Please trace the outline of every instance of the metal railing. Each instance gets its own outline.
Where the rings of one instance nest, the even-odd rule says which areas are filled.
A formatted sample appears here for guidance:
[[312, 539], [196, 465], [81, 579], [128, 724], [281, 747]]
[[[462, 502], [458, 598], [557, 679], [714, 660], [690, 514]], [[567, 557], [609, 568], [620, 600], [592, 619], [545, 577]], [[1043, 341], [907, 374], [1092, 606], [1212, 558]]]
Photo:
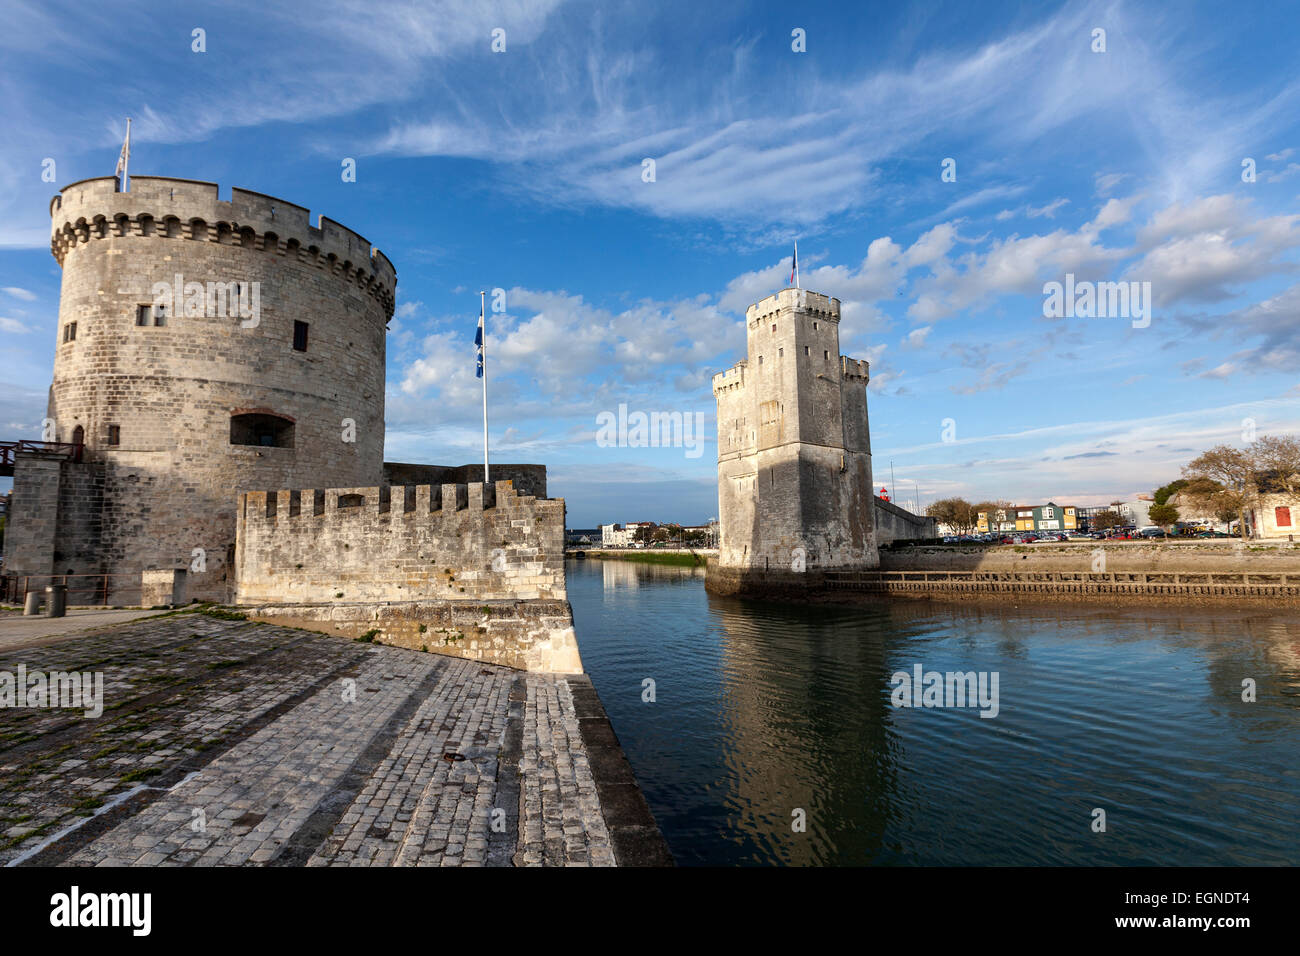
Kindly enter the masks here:
[[22, 440], [14, 441], [0, 441], [0, 476], [13, 476], [16, 456], [20, 454], [35, 454], [47, 457], [60, 458], [80, 463], [84, 452], [84, 443], [69, 443]]
[[23, 575], [6, 575], [0, 578], [0, 596], [6, 603], [23, 604], [30, 591], [42, 592], [47, 585], [60, 584], [67, 586], [67, 605], [92, 606], [139, 605], [142, 597], [142, 577], [138, 572], [119, 574]]

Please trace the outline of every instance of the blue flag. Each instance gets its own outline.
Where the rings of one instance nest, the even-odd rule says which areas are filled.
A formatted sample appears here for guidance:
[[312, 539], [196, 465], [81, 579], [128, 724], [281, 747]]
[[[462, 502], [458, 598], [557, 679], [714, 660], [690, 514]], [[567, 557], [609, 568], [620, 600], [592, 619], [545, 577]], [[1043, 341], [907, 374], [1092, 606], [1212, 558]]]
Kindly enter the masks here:
[[476, 377], [482, 378], [484, 373], [484, 353], [483, 346], [484, 318], [481, 313], [476, 333], [475, 341], [477, 356], [477, 364]]

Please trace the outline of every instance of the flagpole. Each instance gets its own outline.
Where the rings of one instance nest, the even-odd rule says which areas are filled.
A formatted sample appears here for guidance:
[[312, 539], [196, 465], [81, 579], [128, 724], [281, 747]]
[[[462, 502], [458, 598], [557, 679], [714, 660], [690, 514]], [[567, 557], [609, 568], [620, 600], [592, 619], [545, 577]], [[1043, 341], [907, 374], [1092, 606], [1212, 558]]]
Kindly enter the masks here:
[[797, 252], [797, 241], [795, 241], [794, 248], [795, 285], [796, 290], [800, 287], [799, 278]]
[[487, 338], [485, 320], [485, 292], [481, 291], [481, 301], [480, 324], [483, 330], [481, 348], [481, 359], [483, 367], [482, 384], [483, 403], [484, 479], [485, 485], [489, 483], [489, 462], [487, 392], [486, 393], [487, 377], [486, 346]]

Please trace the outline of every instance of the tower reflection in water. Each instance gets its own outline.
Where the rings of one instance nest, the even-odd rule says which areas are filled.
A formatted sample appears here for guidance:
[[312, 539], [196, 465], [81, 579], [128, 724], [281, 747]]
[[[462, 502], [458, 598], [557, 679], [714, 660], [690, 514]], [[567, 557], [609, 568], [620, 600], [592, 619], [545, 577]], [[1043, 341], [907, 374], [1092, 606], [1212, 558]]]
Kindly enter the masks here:
[[[707, 596], [699, 572], [621, 562], [586, 561], [569, 564], [569, 587], [583, 658], [673, 853], [681, 864], [1169, 865], [1300, 864], [1300, 623], [1281, 614], [1177, 609], [971, 606], [885, 602], [854, 607], [792, 606]], [[977, 708], [893, 708], [891, 676], [920, 664], [927, 670], [999, 673], [1000, 708], [996, 719], [981, 719]], [[1098, 835], [1090, 827], [1094, 807], [1107, 808], [1109, 831]], [[1257, 702], [1242, 702], [1243, 678], [1257, 684]], [[646, 679], [655, 681], [655, 703], [642, 699]]]

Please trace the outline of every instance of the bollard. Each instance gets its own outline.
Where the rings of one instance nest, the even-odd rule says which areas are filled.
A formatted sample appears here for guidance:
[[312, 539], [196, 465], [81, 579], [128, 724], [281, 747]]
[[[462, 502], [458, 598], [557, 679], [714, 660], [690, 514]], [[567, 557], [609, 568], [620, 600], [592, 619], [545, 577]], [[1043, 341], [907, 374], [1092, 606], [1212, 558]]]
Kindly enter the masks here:
[[37, 615], [41, 612], [42, 598], [41, 591], [33, 590], [26, 593], [25, 597], [24, 616], [30, 616]]
[[65, 584], [53, 584], [45, 587], [46, 603], [45, 616], [50, 618], [66, 616], [66, 610], [67, 588]]

